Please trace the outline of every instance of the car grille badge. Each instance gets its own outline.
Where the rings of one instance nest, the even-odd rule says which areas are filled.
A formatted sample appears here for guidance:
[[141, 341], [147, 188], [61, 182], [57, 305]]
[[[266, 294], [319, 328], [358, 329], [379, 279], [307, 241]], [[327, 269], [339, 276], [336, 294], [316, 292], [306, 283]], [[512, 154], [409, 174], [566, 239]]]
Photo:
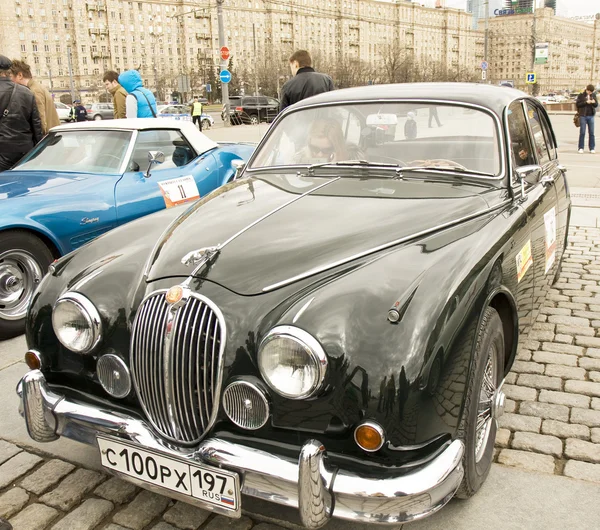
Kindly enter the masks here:
[[175, 304], [180, 301], [183, 297], [184, 291], [182, 286], [179, 285], [171, 287], [165, 294], [166, 301], [170, 304]]

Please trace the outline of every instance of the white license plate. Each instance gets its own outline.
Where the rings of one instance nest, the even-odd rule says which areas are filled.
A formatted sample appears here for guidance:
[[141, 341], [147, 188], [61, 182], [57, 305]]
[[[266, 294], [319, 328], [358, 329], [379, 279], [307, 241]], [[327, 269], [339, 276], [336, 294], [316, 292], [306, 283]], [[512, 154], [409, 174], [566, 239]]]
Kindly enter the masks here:
[[97, 439], [101, 455], [101, 464], [107, 468], [183, 495], [189, 496], [229, 512], [235, 512], [240, 513], [240, 497], [239, 476], [235, 473], [204, 465], [177, 459], [136, 445], [98, 436]]

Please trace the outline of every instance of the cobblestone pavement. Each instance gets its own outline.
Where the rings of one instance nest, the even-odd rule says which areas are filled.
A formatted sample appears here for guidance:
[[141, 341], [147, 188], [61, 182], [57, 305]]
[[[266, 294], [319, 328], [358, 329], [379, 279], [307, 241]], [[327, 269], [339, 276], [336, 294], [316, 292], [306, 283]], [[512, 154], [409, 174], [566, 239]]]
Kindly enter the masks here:
[[[571, 231], [559, 281], [552, 290], [528, 339], [521, 343], [517, 359], [504, 387], [507, 397], [506, 413], [500, 420], [495, 458], [498, 463], [534, 471], [556, 474], [600, 483], [600, 228], [575, 228]], [[27, 450], [0, 439], [0, 517], [7, 518], [16, 530], [196, 530], [282, 530], [282, 526], [253, 520], [245, 516], [238, 520], [229, 519], [140, 489], [117, 478], [75, 466], [70, 463]], [[286, 523], [286, 527], [299, 528]]]

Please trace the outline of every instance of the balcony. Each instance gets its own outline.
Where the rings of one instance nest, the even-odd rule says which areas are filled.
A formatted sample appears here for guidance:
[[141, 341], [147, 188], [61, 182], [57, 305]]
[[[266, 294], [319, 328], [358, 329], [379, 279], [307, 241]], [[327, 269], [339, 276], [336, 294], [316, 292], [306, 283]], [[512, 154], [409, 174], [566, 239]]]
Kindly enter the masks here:
[[91, 52], [91, 57], [94, 59], [98, 58], [99, 59], [105, 59], [110, 58], [110, 53], [106, 52]]

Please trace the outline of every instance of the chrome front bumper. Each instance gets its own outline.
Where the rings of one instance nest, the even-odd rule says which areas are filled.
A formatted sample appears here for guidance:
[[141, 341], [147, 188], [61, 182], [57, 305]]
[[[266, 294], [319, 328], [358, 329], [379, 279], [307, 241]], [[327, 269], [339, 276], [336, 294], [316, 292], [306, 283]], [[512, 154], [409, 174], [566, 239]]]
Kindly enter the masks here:
[[[217, 438], [204, 439], [196, 448], [185, 451], [164, 443], [144, 421], [112, 411], [68, 400], [50, 390], [42, 373], [38, 369], [27, 373], [18, 384], [17, 393], [21, 398], [20, 411], [25, 419], [29, 435], [36, 441], [47, 442], [63, 436], [84, 443], [97, 446], [96, 437], [100, 433], [129, 441], [179, 459], [189, 459], [240, 473], [241, 493], [265, 500], [298, 508], [302, 522], [307, 528], [320, 528], [333, 516], [354, 521], [391, 524], [406, 522], [428, 516], [442, 507], [452, 498], [463, 477], [461, 461], [465, 446], [458, 440], [451, 443], [436, 457], [413, 471], [398, 467], [398, 475], [382, 479], [366, 478], [332, 465], [327, 456], [324, 446], [317, 440], [308, 440], [301, 449], [298, 460], [281, 457], [274, 454]], [[133, 480], [128, 476], [121, 477], [148, 489], [155, 489], [152, 485]], [[158, 489], [161, 493], [193, 503], [189, 497], [182, 498], [163, 489]]]

